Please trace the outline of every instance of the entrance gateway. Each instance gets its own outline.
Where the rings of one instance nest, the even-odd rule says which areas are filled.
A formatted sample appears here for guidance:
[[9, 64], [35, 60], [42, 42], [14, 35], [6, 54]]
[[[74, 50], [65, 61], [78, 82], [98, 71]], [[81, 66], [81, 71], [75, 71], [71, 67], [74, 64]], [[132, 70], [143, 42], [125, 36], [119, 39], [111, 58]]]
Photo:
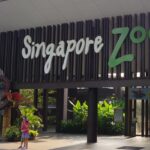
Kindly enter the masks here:
[[[59, 114], [63, 103], [61, 97], [62, 99], [63, 88], [71, 88], [84, 87], [89, 88], [89, 96], [88, 103], [89, 107], [88, 114], [88, 128], [87, 141], [90, 143], [97, 141], [97, 132], [96, 128], [97, 124], [97, 88], [105, 86], [106, 87], [125, 87], [126, 91], [126, 128], [126, 135], [131, 135], [131, 131], [133, 115], [132, 109], [135, 109], [136, 103], [129, 99], [128, 98], [128, 89], [137, 86], [146, 87], [150, 86], [150, 31], [149, 33], [150, 25], [150, 13], [146, 14], [120, 16], [109, 18], [96, 19], [96, 20], [81, 21], [76, 23], [65, 23], [60, 25], [56, 25], [44, 27], [39, 27], [14, 31], [4, 32], [0, 33], [0, 67], [4, 72], [6, 76], [11, 82], [11, 89], [30, 88], [36, 89], [41, 88], [45, 89], [54, 88], [58, 91], [57, 98], [58, 96], [57, 103], [58, 118], [60, 118]], [[141, 101], [142, 105], [142, 136], [150, 136], [150, 119], [148, 107], [149, 100]]]

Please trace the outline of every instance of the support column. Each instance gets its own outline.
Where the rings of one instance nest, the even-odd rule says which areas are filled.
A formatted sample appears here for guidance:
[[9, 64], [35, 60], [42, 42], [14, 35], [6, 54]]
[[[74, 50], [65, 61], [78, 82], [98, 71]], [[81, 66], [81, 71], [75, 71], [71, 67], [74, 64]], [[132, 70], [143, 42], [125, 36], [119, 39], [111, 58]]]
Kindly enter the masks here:
[[34, 105], [36, 109], [38, 106], [38, 89], [34, 89]]
[[142, 104], [141, 108], [142, 106], [141, 111], [142, 109], [141, 114], [141, 130], [142, 136], [144, 136], [144, 132], [145, 128], [144, 124], [145, 120], [145, 107], [144, 106], [145, 100], [142, 99]]
[[149, 110], [148, 104], [148, 100], [146, 100], [145, 105], [145, 110], [146, 108], [145, 114], [146, 112], [145, 117], [146, 121], [145, 122], [145, 136], [148, 137], [148, 129], [149, 131], [148, 125], [149, 121], [148, 123], [148, 108]]
[[128, 87], [125, 87], [125, 136], [129, 136], [129, 106], [128, 93]]
[[128, 134], [129, 136], [133, 136], [132, 133], [132, 128], [131, 130], [132, 124], [132, 100], [130, 98], [128, 101], [128, 121], [129, 119], [128, 123], [129, 121], [128, 129], [129, 127], [128, 132], [129, 130]]
[[88, 94], [88, 126], [87, 139], [87, 143], [93, 143], [97, 142], [97, 89], [95, 88], [90, 88]]
[[66, 87], [64, 90], [64, 99], [63, 112], [63, 120], [67, 120], [67, 115], [68, 101], [68, 89]]
[[44, 123], [43, 131], [47, 131], [47, 116], [48, 102], [48, 93], [47, 89], [44, 89], [43, 92], [43, 125]]
[[56, 105], [56, 132], [60, 132], [60, 128], [61, 122], [63, 119], [63, 111], [64, 97], [64, 90], [62, 89], [57, 89]]

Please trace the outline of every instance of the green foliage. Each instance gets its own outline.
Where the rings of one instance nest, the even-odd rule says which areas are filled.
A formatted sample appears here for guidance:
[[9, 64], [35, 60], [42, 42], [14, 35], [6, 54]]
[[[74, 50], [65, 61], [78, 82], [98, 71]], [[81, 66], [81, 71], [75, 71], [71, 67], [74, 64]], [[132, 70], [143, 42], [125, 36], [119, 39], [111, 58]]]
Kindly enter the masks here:
[[123, 134], [124, 130], [124, 123], [122, 122], [123, 123], [118, 123], [114, 122], [114, 110], [117, 108], [122, 108], [123, 106], [122, 102], [118, 101], [108, 102], [105, 100], [104, 101], [98, 104], [98, 132], [102, 134], [111, 134], [109, 135], [118, 134]]
[[[125, 109], [124, 108], [124, 101], [118, 100], [118, 101], [114, 99], [114, 96], [112, 100], [104, 100], [97, 104], [98, 110], [98, 132], [101, 134], [107, 134], [111, 135], [118, 134], [123, 134], [124, 130], [124, 122], [118, 123], [114, 122], [114, 109], [119, 108]], [[67, 133], [85, 133], [86, 131], [87, 122], [88, 112], [88, 107], [85, 101], [82, 105], [79, 100], [75, 103], [77, 104], [72, 104], [74, 103], [70, 102], [73, 106], [73, 120], [63, 121], [61, 125], [61, 131]]]
[[21, 89], [20, 92], [20, 94], [25, 98], [24, 101], [25, 99], [24, 104], [29, 105], [27, 104], [33, 103], [34, 97], [34, 90], [32, 89]]
[[62, 121], [61, 126], [61, 127], [60, 131], [66, 133], [85, 133], [87, 129], [86, 127], [87, 125], [88, 108], [88, 107], [85, 101], [82, 105], [79, 100], [75, 103], [77, 104], [73, 104], [70, 100], [70, 104], [73, 105], [73, 120]]
[[38, 131], [34, 130], [29, 130], [29, 134], [31, 137], [35, 137], [38, 136]]
[[5, 137], [6, 137], [8, 141], [15, 141], [19, 139], [21, 135], [21, 133], [18, 127], [14, 126], [10, 126], [12, 127], [7, 128], [5, 133]]
[[64, 133], [86, 133], [86, 129], [85, 124], [84, 125], [81, 121], [77, 122], [74, 120], [68, 120], [66, 121], [62, 121], [61, 123], [61, 127], [60, 131]]
[[42, 120], [39, 116], [35, 115], [35, 113], [37, 110], [34, 106], [30, 105], [32, 106], [20, 106], [19, 109], [21, 113], [21, 116], [26, 116], [28, 118], [30, 125], [30, 129], [36, 130], [44, 125], [42, 125]]
[[[38, 100], [39, 102], [38, 106], [41, 107], [42, 107], [43, 97], [43, 91], [44, 90], [40, 89], [38, 91]], [[48, 96], [48, 104], [56, 104], [56, 99], [53, 97]], [[51, 90], [48, 90], [48, 95], [53, 94], [57, 91], [53, 90], [49, 89]]]
[[[25, 99], [24, 105], [25, 104], [27, 105], [33, 103], [34, 97], [34, 89], [21, 89], [20, 92], [22, 96], [23, 94], [23, 96]], [[42, 107], [43, 95], [43, 90], [42, 89], [38, 89], [38, 106], [41, 107]], [[48, 100], [48, 104], [55, 104], [56, 103], [56, 99], [54, 97], [50, 97], [49, 95]], [[53, 90], [50, 90], [52, 89], [48, 90], [48, 94], [53, 94], [57, 91]]]
[[88, 107], [85, 101], [82, 105], [78, 99], [77, 103], [73, 106], [73, 111], [74, 121], [79, 122], [83, 122], [83, 123], [87, 120], [88, 112]]

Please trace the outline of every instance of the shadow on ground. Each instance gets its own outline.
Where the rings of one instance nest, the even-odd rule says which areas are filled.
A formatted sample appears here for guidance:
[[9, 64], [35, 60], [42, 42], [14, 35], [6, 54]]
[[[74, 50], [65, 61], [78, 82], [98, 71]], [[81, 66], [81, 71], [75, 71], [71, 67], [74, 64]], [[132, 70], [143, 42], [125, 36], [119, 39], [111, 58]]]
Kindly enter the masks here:
[[123, 146], [116, 149], [129, 150], [141, 150], [145, 148], [143, 147], [139, 147], [127, 146]]
[[77, 139], [82, 138], [86, 139], [85, 135], [83, 134], [84, 135], [78, 134], [80, 135], [76, 134], [69, 134], [55, 133], [46, 133], [48, 134], [43, 134], [38, 137], [38, 139], [47, 139], [51, 138], [52, 139], [62, 139], [60, 140], [64, 139], [68, 139], [67, 140], [69, 139], [72, 140], [70, 139], [74, 140], [76, 136]]
[[15, 149], [0, 149], [1, 150], [17, 150]]
[[79, 144], [68, 146], [63, 147], [59, 148], [49, 149], [47, 150], [89, 150], [93, 149], [91, 150], [98, 149], [97, 144], [92, 144], [82, 143], [84, 144]]
[[[75, 144], [77, 145], [68, 146], [59, 148], [49, 149], [47, 150], [92, 150], [90, 149], [94, 150], [98, 150], [100, 147], [99, 148], [97, 144]], [[145, 148], [143, 147], [139, 147], [127, 146], [123, 146], [115, 149], [129, 150], [141, 150]]]

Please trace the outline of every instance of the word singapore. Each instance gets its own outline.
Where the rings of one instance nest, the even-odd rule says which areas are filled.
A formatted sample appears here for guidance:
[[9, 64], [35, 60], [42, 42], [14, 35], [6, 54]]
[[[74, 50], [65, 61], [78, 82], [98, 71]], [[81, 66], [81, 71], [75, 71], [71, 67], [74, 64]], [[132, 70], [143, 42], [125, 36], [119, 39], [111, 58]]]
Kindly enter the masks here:
[[99, 53], [101, 50], [104, 44], [103, 45], [101, 36], [98, 36], [94, 39], [96, 40], [92, 40], [87, 37], [86, 39], [81, 39], [77, 42], [74, 40], [68, 40], [67, 43], [67, 48], [65, 53], [65, 48], [66, 46], [64, 41], [60, 41], [57, 47], [54, 43], [51, 43], [46, 46], [46, 44], [45, 42], [37, 43], [33, 42], [31, 36], [27, 35], [24, 39], [24, 44], [25, 48], [22, 49], [22, 55], [24, 59], [32, 58], [30, 59], [38, 58], [40, 55], [41, 54], [43, 58], [46, 58], [48, 56], [44, 66], [44, 70], [45, 74], [48, 74], [50, 72], [51, 68], [52, 61], [54, 57], [62, 57], [64, 58], [62, 68], [64, 70], [66, 69], [69, 56], [70, 53], [74, 51], [75, 51], [76, 55], [79, 55], [83, 53], [86, 55], [88, 54], [90, 45], [94, 44], [94, 49], [95, 53]]

